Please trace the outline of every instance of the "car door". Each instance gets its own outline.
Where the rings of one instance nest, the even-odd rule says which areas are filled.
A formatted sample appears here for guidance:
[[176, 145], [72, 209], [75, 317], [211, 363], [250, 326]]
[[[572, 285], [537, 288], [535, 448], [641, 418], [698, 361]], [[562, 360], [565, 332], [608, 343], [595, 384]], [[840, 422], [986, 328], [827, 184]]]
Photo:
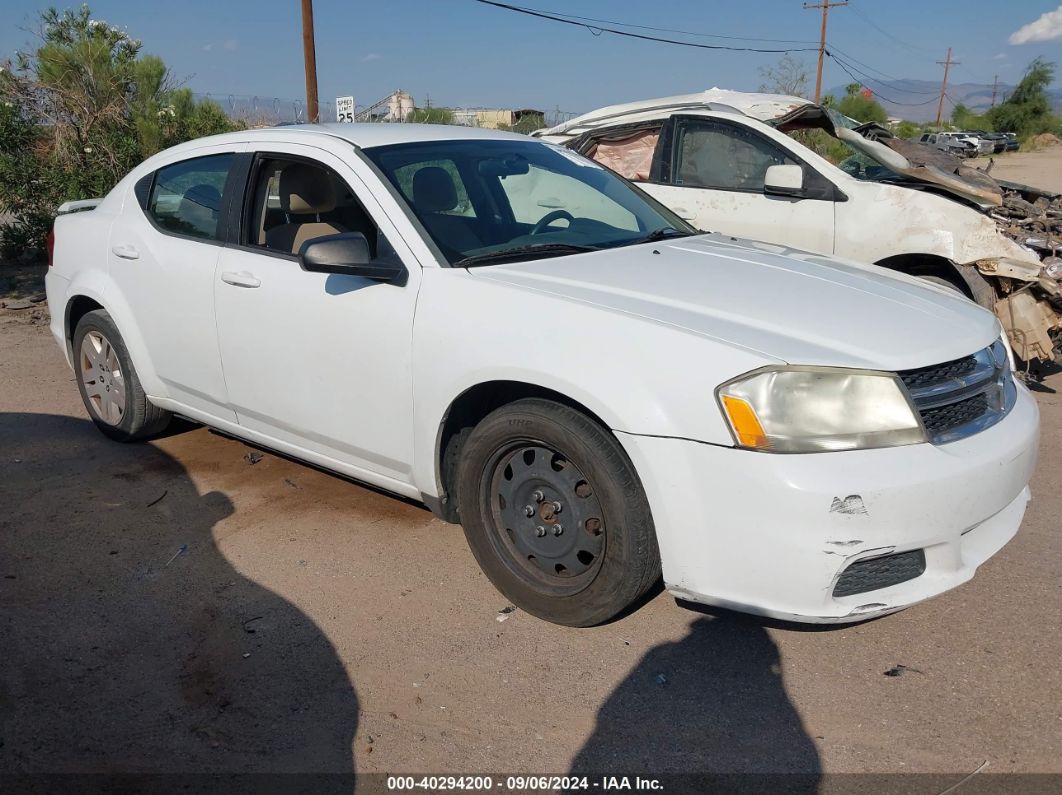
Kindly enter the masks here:
[[[243, 200], [239, 238], [221, 252], [215, 287], [218, 338], [230, 402], [240, 424], [254, 437], [280, 443], [281, 448], [388, 487], [412, 481], [412, 392], [410, 343], [421, 268], [365, 184], [376, 180], [370, 172], [363, 179], [346, 160], [318, 147], [279, 143], [255, 154]], [[305, 241], [340, 232], [363, 232], [376, 259], [402, 262], [406, 268], [404, 283], [382, 283], [358, 276], [303, 271], [296, 253]]]
[[214, 286], [215, 269], [223, 243], [223, 221], [227, 204], [234, 190], [238, 147], [230, 146], [200, 148], [140, 179], [134, 189], [136, 201], [129, 201], [111, 226], [109, 260], [111, 283], [119, 287], [136, 323], [155, 372], [168, 393], [158, 397], [168, 397], [196, 412], [234, 422], [235, 414], [229, 407], [215, 330]]
[[[841, 197], [835, 186], [809, 165], [798, 160], [795, 155], [749, 126], [715, 117], [672, 116], [664, 126], [656, 152], [658, 162], [653, 179], [639, 186], [698, 228], [823, 253], [832, 253], [834, 245], [834, 201]], [[773, 165], [800, 165], [804, 171], [804, 189], [800, 195], [771, 195], [763, 190], [766, 170]]]

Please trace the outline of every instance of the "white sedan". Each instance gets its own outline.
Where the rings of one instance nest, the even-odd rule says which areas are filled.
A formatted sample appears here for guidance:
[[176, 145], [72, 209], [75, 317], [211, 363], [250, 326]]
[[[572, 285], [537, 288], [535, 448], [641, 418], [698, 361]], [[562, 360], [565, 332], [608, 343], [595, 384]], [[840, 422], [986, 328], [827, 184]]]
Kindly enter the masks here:
[[53, 334], [68, 357], [89, 414], [105, 435], [124, 441], [149, 437], [176, 414], [397, 494], [421, 500], [446, 521], [460, 521], [474, 555], [495, 585], [518, 607], [553, 622], [584, 627], [613, 618], [660, 581], [681, 598], [801, 621], [853, 621], [903, 608], [964, 582], [1016, 533], [1025, 509], [1039, 435], [1036, 405], [1013, 371], [994, 315], [947, 291], [871, 267], [695, 231], [673, 213], [608, 170], [565, 149], [518, 135], [464, 128], [376, 124], [254, 130], [197, 140], [156, 155], [132, 171], [95, 208], [58, 217], [47, 284]]

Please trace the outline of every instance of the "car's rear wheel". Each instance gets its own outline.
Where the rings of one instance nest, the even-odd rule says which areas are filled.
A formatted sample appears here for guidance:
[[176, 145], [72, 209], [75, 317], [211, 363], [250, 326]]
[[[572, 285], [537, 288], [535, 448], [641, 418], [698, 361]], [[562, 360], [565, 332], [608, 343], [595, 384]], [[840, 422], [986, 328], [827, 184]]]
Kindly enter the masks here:
[[172, 418], [170, 413], [151, 404], [142, 387], [121, 335], [107, 312], [101, 309], [85, 313], [77, 325], [71, 342], [78, 387], [91, 419], [106, 436], [119, 441], [132, 441], [150, 436], [163, 430]]
[[498, 409], [477, 425], [462, 448], [458, 490], [461, 520], [472, 551], [492, 583], [518, 607], [547, 621], [573, 626], [589, 626], [609, 620], [636, 601], [660, 578], [660, 562], [653, 522], [644, 491], [630, 461], [614, 436], [587, 416], [567, 406], [541, 399], [524, 399]]

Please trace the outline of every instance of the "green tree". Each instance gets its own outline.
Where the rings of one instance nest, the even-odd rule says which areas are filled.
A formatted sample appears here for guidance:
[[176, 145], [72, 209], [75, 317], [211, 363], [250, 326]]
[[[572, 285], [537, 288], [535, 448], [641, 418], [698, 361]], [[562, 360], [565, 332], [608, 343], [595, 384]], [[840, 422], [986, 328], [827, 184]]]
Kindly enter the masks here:
[[846, 95], [833, 105], [837, 111], [859, 122], [876, 122], [886, 125], [888, 117], [884, 108], [875, 99], [863, 95], [861, 86], [857, 83], [853, 83], [846, 86]]
[[414, 123], [433, 124], [452, 124], [454, 119], [453, 113], [449, 108], [435, 107], [415, 109], [409, 116], [407, 120]]
[[40, 16], [39, 44], [33, 52], [20, 53], [0, 66], [0, 210], [14, 214], [15, 224], [2, 230], [4, 241], [42, 244], [56, 207], [65, 200], [102, 196], [137, 163], [161, 149], [192, 137], [236, 129], [215, 103], [196, 103], [187, 89], [175, 89], [166, 66], [157, 56], [141, 55], [141, 43], [123, 30], [93, 17], [87, 4], [73, 10], [46, 9]]
[[952, 124], [960, 130], [975, 130], [993, 131], [993, 124], [992, 120], [988, 114], [978, 114], [961, 102], [954, 107], [952, 114]]
[[1046, 90], [1054, 78], [1055, 64], [1036, 57], [1030, 64], [1021, 80], [1010, 95], [1005, 101], [988, 111], [987, 115], [995, 130], [1018, 133], [1022, 137], [1059, 129], [1059, 119], [1051, 113], [1050, 103]]

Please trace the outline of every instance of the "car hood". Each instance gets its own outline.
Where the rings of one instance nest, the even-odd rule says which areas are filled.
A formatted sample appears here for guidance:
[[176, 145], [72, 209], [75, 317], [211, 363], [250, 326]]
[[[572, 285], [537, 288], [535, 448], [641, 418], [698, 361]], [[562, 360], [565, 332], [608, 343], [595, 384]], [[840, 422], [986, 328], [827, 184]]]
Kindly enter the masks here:
[[947, 289], [930, 286], [903, 275], [794, 250], [717, 235], [703, 235], [678, 240], [528, 262], [470, 268], [474, 277], [492, 280], [677, 327], [787, 363], [892, 370], [913, 368], [956, 359], [988, 345], [999, 336], [998, 322], [992, 314]]

